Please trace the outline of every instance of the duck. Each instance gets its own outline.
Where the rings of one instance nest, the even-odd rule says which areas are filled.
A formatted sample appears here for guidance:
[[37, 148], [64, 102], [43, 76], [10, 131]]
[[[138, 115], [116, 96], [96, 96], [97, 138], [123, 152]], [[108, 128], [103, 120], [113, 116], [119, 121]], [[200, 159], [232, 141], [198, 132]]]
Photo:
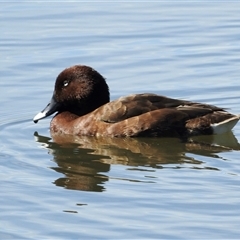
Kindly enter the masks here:
[[208, 104], [172, 98], [151, 93], [145, 93], [133, 94], [122, 97], [116, 100], [110, 101], [110, 97], [109, 88], [104, 77], [97, 71], [91, 67], [84, 65], [75, 65], [65, 69], [57, 76], [52, 97], [46, 107], [33, 118], [34, 123], [55, 113], [50, 124], [50, 130], [51, 134], [64, 134], [76, 136], [127, 137], [177, 137], [184, 138], [197, 135], [203, 135], [222, 134], [231, 130], [236, 125], [240, 118], [240, 115], [231, 114], [223, 108]]

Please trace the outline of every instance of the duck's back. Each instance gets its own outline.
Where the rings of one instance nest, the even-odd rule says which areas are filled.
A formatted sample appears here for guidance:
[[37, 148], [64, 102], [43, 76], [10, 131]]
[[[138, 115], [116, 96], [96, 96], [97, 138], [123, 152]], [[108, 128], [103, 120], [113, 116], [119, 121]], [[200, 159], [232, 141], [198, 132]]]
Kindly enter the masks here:
[[[94, 117], [95, 124], [99, 124], [99, 128], [94, 131], [101, 135], [117, 136], [119, 137], [128, 136], [132, 137], [137, 136], [184, 136], [200, 134], [212, 134], [216, 131], [230, 130], [236, 124], [240, 117], [227, 112], [223, 109], [216, 106], [169, 98], [153, 94], [145, 94], [136, 94], [120, 98], [104, 105], [93, 112], [89, 114], [96, 117]], [[217, 129], [220, 125], [221, 130]], [[221, 127], [223, 123], [225, 127]]]

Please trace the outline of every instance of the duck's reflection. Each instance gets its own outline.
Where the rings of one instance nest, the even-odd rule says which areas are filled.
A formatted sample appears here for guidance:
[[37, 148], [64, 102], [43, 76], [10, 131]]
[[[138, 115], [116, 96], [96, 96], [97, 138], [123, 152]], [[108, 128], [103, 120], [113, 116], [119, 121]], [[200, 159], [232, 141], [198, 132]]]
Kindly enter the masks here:
[[106, 174], [110, 169], [111, 164], [119, 164], [137, 167], [142, 166], [147, 166], [153, 168], [169, 167], [180, 168], [186, 163], [190, 163], [200, 167], [201, 161], [189, 156], [189, 153], [204, 156], [219, 158], [219, 153], [234, 150], [240, 150], [240, 145], [232, 132], [223, 135], [198, 137], [184, 142], [178, 139], [172, 138], [106, 138], [84, 137], [75, 137], [63, 135], [53, 136], [53, 138], [42, 136], [35, 132], [35, 140], [50, 151], [48, 152], [53, 155], [54, 160], [57, 164], [57, 167], [52, 168], [56, 171], [62, 173], [66, 176], [55, 181], [55, 185], [71, 189], [90, 191], [104, 191], [104, 184], [108, 179], [108, 174]]

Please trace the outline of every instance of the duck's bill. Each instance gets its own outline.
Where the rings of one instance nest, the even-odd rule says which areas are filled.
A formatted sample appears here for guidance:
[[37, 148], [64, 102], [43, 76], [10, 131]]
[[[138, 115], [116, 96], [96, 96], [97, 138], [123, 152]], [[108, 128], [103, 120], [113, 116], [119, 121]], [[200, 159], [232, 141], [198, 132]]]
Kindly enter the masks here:
[[49, 116], [54, 113], [58, 111], [58, 107], [59, 105], [55, 100], [53, 96], [50, 102], [45, 108], [45, 109], [38, 113], [33, 119], [34, 123], [37, 123], [38, 121], [39, 120]]

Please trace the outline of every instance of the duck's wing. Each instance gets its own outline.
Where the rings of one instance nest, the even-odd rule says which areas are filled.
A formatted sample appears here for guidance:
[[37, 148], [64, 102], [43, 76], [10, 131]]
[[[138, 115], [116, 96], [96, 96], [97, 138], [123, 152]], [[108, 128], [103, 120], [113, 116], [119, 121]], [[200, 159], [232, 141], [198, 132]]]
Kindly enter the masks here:
[[124, 97], [122, 97], [116, 100], [106, 104], [99, 109], [99, 113], [101, 112], [100, 116], [101, 120], [105, 122], [112, 123], [118, 122], [135, 116], [138, 116], [144, 113], [153, 111], [154, 110], [160, 109], [168, 107], [175, 107], [181, 104], [182, 102], [178, 100], [166, 98], [166, 97], [153, 94], [135, 94]]
[[154, 94], [144, 93], [146, 94], [134, 94], [126, 97], [122, 97], [117, 100], [108, 103], [96, 110], [98, 112], [98, 116], [99, 120], [110, 123], [114, 123], [136, 116], [149, 112], [166, 108], [175, 109], [176, 111], [183, 112], [187, 115], [189, 119], [205, 115], [214, 111], [224, 110], [215, 106], [208, 105], [182, 100], [170, 98]]
[[152, 94], [137, 94], [122, 98], [115, 101], [108, 103], [97, 109], [93, 115], [95, 119], [105, 123], [114, 123], [108, 125], [108, 129], [106, 131], [106, 124], [103, 128], [106, 133], [112, 136], [175, 136], [183, 136], [204, 134], [221, 133], [231, 130], [238, 121], [240, 117], [229, 113], [222, 108], [211, 105], [187, 101], [169, 98]]

